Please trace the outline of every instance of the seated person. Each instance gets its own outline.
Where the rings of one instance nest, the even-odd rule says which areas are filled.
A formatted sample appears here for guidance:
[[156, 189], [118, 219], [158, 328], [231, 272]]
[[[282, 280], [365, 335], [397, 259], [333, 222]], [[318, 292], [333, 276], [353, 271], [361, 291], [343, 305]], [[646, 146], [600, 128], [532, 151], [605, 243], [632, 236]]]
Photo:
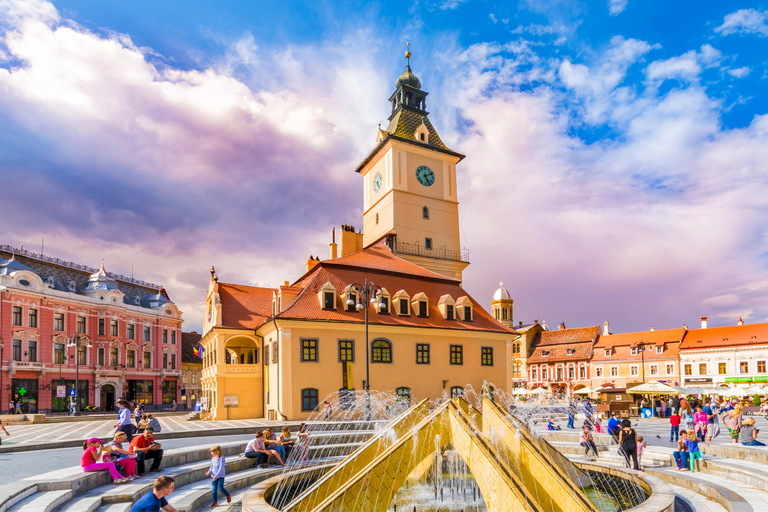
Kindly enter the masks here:
[[591, 432], [587, 425], [585, 424], [580, 435], [580, 445], [585, 448], [585, 456], [588, 456], [590, 449], [596, 458], [598, 455], [598, 451]]
[[554, 423], [554, 419], [550, 419], [547, 425], [547, 430], [552, 431], [558, 431], [562, 429], [557, 425]]
[[273, 456], [276, 457], [280, 465], [284, 465], [284, 462], [277, 451], [266, 447], [264, 432], [257, 432], [255, 439], [248, 443], [244, 456], [248, 458], [256, 458], [256, 464], [260, 466], [268, 466], [269, 458]]
[[159, 421], [150, 413], [142, 415], [142, 419], [139, 423], [138, 431], [142, 433], [145, 428], [151, 427], [155, 433], [161, 432], [161, 427]]
[[266, 448], [275, 450], [280, 456], [281, 460], [286, 461], [286, 453], [285, 449], [282, 445], [283, 443], [279, 441], [277, 436], [272, 428], [267, 428], [264, 432]]
[[673, 456], [676, 462], [677, 466], [677, 470], [684, 471], [689, 471], [689, 455], [687, 449], [686, 444], [688, 433], [685, 429], [679, 433], [679, 438], [677, 442], [677, 450], [673, 452]]
[[755, 428], [755, 422], [754, 418], [747, 418], [743, 421], [739, 436], [739, 441], [742, 445], [749, 446], [765, 446], [765, 444], [756, 440], [759, 429]]
[[163, 451], [160, 444], [155, 442], [152, 436], [154, 430], [150, 427], [146, 427], [142, 435], [134, 437], [129, 446], [129, 452], [137, 455], [136, 459], [137, 471], [138, 475], [142, 475], [145, 471], [145, 461], [148, 459], [154, 459], [149, 472], [160, 472], [159, 468], [163, 455]]

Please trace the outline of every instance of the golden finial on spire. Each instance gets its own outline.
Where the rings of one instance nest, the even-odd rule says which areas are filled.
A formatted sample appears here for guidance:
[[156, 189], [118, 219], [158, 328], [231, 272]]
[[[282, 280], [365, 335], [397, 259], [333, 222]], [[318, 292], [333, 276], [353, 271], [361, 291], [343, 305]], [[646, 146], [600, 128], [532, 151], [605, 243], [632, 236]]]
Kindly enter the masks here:
[[[410, 60], [411, 55], [409, 47], [409, 43], [407, 41], [406, 46], [406, 50], [405, 55], [406, 59]], [[409, 62], [408, 63], [409, 65]]]

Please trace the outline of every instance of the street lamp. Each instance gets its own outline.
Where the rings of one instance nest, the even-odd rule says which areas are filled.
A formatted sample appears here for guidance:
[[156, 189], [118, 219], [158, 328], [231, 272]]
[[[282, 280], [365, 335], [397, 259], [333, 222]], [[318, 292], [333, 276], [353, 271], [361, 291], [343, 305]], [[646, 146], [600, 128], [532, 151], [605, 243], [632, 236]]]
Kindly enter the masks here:
[[355, 306], [356, 310], [364, 310], [365, 338], [366, 375], [365, 386], [365, 417], [366, 421], [370, 421], [371, 417], [370, 400], [370, 377], [369, 366], [370, 362], [369, 351], [369, 332], [368, 303], [378, 306], [380, 310], [385, 307], [385, 303], [379, 299], [382, 297], [382, 289], [366, 279], [365, 284], [354, 283], [349, 285], [349, 290], [357, 294], [358, 300], [356, 306], [351, 294], [346, 302], [346, 306]]
[[70, 339], [66, 347], [75, 347], [76, 378], [75, 389], [75, 404], [76, 406], [72, 416], [79, 416], [79, 349], [82, 341], [87, 341], [87, 345], [83, 345], [88, 348], [92, 347], [90, 339], [85, 340], [78, 335], [80, 334], [73, 334]]
[[634, 348], [641, 354], [642, 379], [642, 383], [645, 383], [645, 376], [644, 357], [645, 347], [653, 344], [649, 342], [644, 341], [640, 341], [631, 346]]

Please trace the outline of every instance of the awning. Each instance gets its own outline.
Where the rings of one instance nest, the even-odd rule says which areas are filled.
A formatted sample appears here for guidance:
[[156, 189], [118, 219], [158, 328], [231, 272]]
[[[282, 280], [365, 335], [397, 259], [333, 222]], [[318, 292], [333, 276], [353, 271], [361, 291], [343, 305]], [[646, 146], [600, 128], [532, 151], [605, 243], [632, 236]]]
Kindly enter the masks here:
[[574, 391], [574, 394], [589, 394], [595, 392], [591, 388], [587, 386], [588, 387], [581, 388], [577, 390]]
[[630, 394], [644, 394], [667, 395], [678, 395], [679, 391], [674, 388], [655, 381], [651, 381], [629, 389], [626, 392]]

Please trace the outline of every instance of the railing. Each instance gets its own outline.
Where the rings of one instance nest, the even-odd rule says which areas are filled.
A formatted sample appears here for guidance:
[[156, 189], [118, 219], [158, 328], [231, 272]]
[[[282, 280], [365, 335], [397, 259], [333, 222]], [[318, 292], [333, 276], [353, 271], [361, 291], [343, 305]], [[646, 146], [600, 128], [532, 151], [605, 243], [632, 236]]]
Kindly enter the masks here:
[[468, 250], [464, 249], [460, 251], [453, 251], [442, 248], [438, 249], [427, 249], [426, 247], [416, 244], [411, 244], [403, 242], [394, 242], [394, 253], [420, 256], [444, 260], [469, 262]]
[[[94, 273], [98, 271], [98, 269], [84, 265], [79, 264], [69, 261], [51, 257], [45, 255], [3, 244], [0, 247], [0, 251], [8, 252], [14, 254], [41, 261], [46, 262], [73, 269]], [[159, 290], [162, 286], [111, 272], [107, 272], [108, 276], [120, 281], [154, 289]]]

